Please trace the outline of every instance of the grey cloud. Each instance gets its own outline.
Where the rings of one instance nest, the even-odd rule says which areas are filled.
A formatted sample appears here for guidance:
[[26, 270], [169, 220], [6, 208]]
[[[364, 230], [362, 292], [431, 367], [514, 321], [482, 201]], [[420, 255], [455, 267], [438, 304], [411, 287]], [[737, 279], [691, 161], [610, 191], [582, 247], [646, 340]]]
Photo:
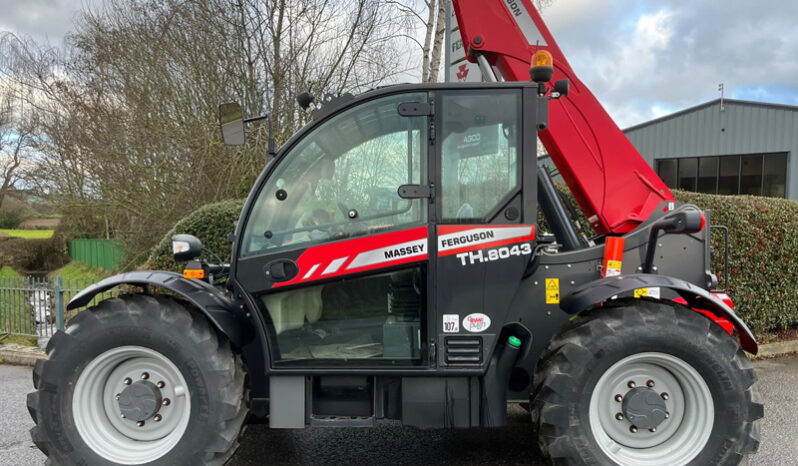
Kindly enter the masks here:
[[85, 7], [91, 7], [101, 4], [103, 0], [0, 0], [0, 29], [29, 36], [40, 42], [46, 41], [53, 45], [58, 45], [62, 42], [64, 37], [73, 27], [73, 18], [78, 11]]
[[[553, 7], [564, 11], [545, 16], [551, 29], [577, 73], [611, 112], [618, 123], [625, 126], [653, 117], [653, 106], [677, 109], [693, 105], [719, 96], [716, 91], [718, 82], [724, 82], [727, 90], [733, 95], [735, 89], [755, 87], [777, 87], [798, 97], [798, 63], [798, 34], [795, 30], [795, 20], [798, 16], [798, 2], [770, 1], [738, 1], [696, 0], [688, 2], [673, 0], [626, 0], [611, 2], [594, 2], [589, 13], [575, 12], [570, 16], [565, 14], [572, 2], [560, 0]], [[654, 14], [663, 10], [671, 13], [667, 23], [673, 35], [665, 48], [652, 51], [650, 56], [640, 58], [639, 62], [654, 61], [654, 70], [640, 69], [637, 63], [611, 62], [622, 55], [623, 48], [637, 48], [633, 40], [637, 18], [642, 14]], [[787, 95], [785, 104], [794, 102], [794, 97]]]

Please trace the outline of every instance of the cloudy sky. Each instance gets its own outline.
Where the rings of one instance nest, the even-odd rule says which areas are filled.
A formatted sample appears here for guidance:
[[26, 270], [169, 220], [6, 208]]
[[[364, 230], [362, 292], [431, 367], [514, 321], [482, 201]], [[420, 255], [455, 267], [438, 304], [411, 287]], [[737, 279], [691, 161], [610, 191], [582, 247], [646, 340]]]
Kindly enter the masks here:
[[[718, 84], [724, 82], [727, 97], [798, 105], [798, 0], [556, 0], [544, 13], [544, 18], [576, 72], [597, 96], [620, 126], [625, 127], [719, 97]], [[0, 30], [9, 30], [58, 44], [70, 29], [75, 11], [82, 6], [99, 4], [104, 0], [0, 0]]]

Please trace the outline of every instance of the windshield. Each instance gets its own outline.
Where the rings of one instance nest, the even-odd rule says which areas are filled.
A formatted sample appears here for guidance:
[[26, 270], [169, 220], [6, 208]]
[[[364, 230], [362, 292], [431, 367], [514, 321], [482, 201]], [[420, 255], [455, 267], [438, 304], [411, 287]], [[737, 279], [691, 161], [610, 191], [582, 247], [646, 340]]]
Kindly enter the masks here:
[[426, 183], [426, 121], [426, 117], [401, 117], [396, 109], [401, 102], [426, 102], [426, 93], [394, 95], [367, 102], [343, 112], [315, 129], [289, 152], [263, 186], [249, 216], [244, 235], [242, 256], [255, 255], [305, 243], [336, 240], [423, 221], [426, 211], [420, 200], [404, 200], [397, 195], [397, 188], [404, 184]]

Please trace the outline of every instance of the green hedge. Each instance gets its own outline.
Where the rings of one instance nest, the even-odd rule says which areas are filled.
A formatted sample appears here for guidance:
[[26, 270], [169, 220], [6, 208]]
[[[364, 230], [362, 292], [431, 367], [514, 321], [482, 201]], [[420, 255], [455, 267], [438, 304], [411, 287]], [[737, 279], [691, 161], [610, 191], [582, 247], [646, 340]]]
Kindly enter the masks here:
[[[231, 253], [231, 245], [227, 238], [234, 231], [234, 224], [238, 219], [241, 210], [243, 206], [243, 200], [229, 200], [203, 206], [178, 222], [152, 250], [144, 268], [156, 270], [165, 270], [182, 271], [182, 264], [176, 264], [172, 258], [172, 252], [171, 237], [176, 234], [190, 234], [199, 238], [203, 244], [203, 248], [217, 254], [225, 261], [230, 261]], [[205, 253], [202, 257], [209, 257]]]
[[[764, 334], [798, 326], [798, 295], [795, 291], [798, 285], [798, 202], [782, 199], [747, 196], [723, 196], [674, 191], [675, 197], [680, 201], [692, 203], [703, 209], [711, 211], [711, 222], [716, 225], [725, 225], [730, 229], [729, 293], [735, 304], [735, 310], [755, 331]], [[721, 260], [722, 248], [719, 235], [713, 242], [718, 252], [715, 262]], [[720, 275], [722, 270], [715, 266], [715, 273]]]
[[[747, 196], [723, 196], [674, 191], [677, 200], [697, 204], [700, 208], [711, 210], [712, 223], [726, 225], [730, 231], [730, 273], [729, 294], [735, 302], [735, 309], [756, 332], [765, 334], [788, 328], [798, 327], [798, 253], [798, 202], [782, 199]], [[227, 239], [239, 214], [244, 201], [232, 200], [203, 207], [181, 220], [152, 251], [146, 268], [168, 270], [181, 270], [171, 259], [171, 235], [178, 233], [189, 233], [200, 238], [204, 246], [229, 261], [231, 249]], [[718, 251], [716, 262], [723, 257], [719, 235], [714, 243]], [[720, 276], [722, 270], [718, 266], [714, 271]]]

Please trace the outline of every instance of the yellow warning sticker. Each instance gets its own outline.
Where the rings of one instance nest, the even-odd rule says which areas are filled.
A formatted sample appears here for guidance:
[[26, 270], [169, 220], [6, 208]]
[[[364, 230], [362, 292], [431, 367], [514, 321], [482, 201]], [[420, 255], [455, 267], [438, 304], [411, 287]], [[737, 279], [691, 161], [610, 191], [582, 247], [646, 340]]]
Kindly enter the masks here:
[[607, 269], [605, 275], [607, 277], [616, 276], [621, 274], [622, 261], [614, 260], [607, 260]]
[[547, 278], [545, 282], [546, 284], [546, 304], [559, 304], [560, 300], [559, 278]]
[[648, 288], [642, 288], [638, 289], [634, 289], [634, 296], [635, 298], [646, 297], [648, 296]]

